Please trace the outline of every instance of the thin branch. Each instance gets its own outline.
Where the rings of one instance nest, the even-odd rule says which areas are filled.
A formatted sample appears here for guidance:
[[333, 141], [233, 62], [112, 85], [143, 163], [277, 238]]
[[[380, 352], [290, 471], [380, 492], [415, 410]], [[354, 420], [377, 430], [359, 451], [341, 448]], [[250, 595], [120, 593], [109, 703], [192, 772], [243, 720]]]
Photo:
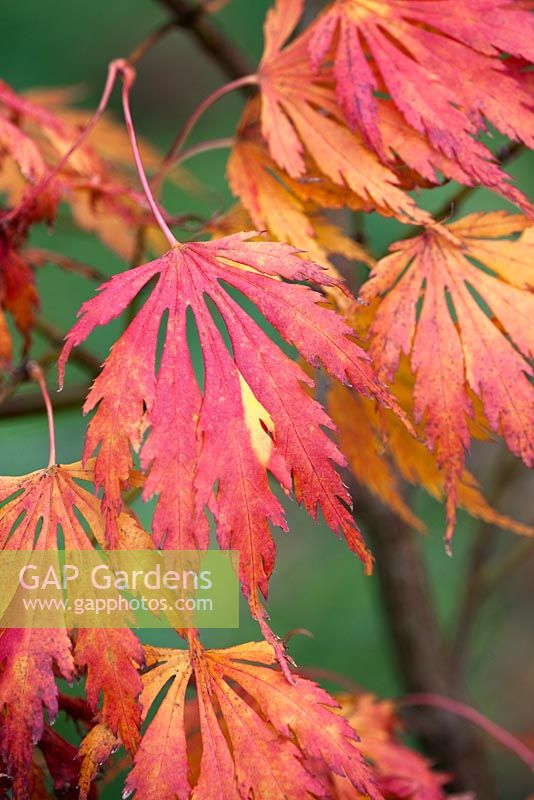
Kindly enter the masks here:
[[534, 557], [534, 539], [522, 540], [506, 556], [502, 557], [498, 563], [492, 567], [491, 565], [486, 568], [481, 576], [481, 580], [483, 591], [487, 594], [494, 591], [497, 586], [501, 584], [517, 569], [526, 566]]
[[175, 18], [174, 18], [162, 24], [141, 42], [129, 55], [126, 59], [130, 65], [134, 66], [155, 46], [172, 30], [178, 26]]
[[[15, 392], [12, 392], [9, 397], [4, 400], [0, 400], [0, 418], [10, 418], [28, 416], [35, 414], [42, 410], [42, 398], [40, 394], [33, 393], [21, 394], [15, 397], [11, 396]], [[68, 387], [61, 392], [57, 394], [54, 399], [54, 406], [56, 411], [75, 408], [80, 409], [90, 389], [90, 385], [86, 384], [76, 386]], [[58, 354], [54, 353], [54, 364]]]
[[[21, 385], [30, 380], [27, 367], [28, 362], [25, 360], [14, 369], [11, 370], [10, 378], [5, 383], [1, 385], [0, 394], [0, 415], [5, 416], [10, 416], [5, 411], [11, 399]], [[51, 365], [56, 362], [57, 356], [57, 349], [53, 349], [37, 360], [41, 368], [46, 369]], [[38, 394], [39, 408], [42, 408], [42, 397]]]
[[366, 690], [362, 686], [351, 679], [334, 671], [319, 667], [306, 667], [304, 668], [298, 668], [297, 673], [314, 681], [327, 681], [335, 684], [345, 691], [354, 696], [358, 696], [364, 694]]
[[58, 253], [39, 248], [25, 248], [24, 254], [32, 267], [37, 268], [42, 267], [47, 263], [52, 263], [64, 271], [76, 273], [90, 280], [97, 282], [104, 282], [108, 280], [109, 276], [97, 269], [91, 266], [70, 258]]
[[[52, 323], [39, 316], [35, 322], [35, 329], [46, 339], [58, 349], [62, 349], [66, 335]], [[101, 361], [84, 348], [77, 348], [72, 354], [73, 360], [81, 367], [93, 377], [99, 374], [101, 367]]]
[[205, 9], [200, 6], [193, 6], [186, 0], [156, 0], [159, 4], [172, 14], [175, 24], [179, 27], [189, 32], [208, 55], [226, 74], [231, 79], [236, 79], [248, 74], [252, 71], [246, 59], [217, 27]]
[[[488, 585], [484, 583], [485, 567], [493, 552], [495, 545], [496, 529], [481, 521], [475, 534], [467, 568], [463, 593], [459, 603], [449, 654], [451, 675], [456, 684], [460, 679], [468, 648], [480, 606], [487, 592]], [[492, 506], [498, 506], [503, 495], [517, 475], [521, 465], [517, 459], [510, 458], [499, 465], [487, 493], [487, 497]]]

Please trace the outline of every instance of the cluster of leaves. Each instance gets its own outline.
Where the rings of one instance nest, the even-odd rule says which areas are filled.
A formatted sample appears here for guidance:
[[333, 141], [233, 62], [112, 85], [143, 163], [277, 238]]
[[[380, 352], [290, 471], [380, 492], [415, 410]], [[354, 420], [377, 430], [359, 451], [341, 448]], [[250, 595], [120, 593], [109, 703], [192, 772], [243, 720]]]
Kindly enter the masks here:
[[[411, 524], [421, 527], [398, 490], [399, 475], [446, 500], [448, 542], [453, 535], [457, 504], [486, 520], [529, 536], [533, 530], [492, 510], [464, 463], [471, 438], [497, 434], [528, 467], [534, 465], [532, 359], [532, 208], [478, 136], [491, 124], [513, 140], [532, 145], [532, 36], [532, 17], [521, 0], [336, 0], [295, 37], [305, 0], [278, 0], [266, 18], [264, 54], [253, 81], [258, 91], [244, 109], [228, 164], [228, 182], [240, 204], [204, 227], [211, 241], [177, 243], [140, 167], [145, 196], [132, 187], [124, 154], [128, 133], [102, 119], [87, 143], [88, 120], [65, 105], [70, 96], [55, 91], [21, 97], [0, 83], [0, 189], [9, 206], [0, 210], [0, 365], [7, 376], [14, 371], [9, 315], [22, 337], [22, 359], [29, 351], [38, 301], [34, 273], [45, 261], [76, 270], [80, 265], [27, 244], [32, 226], [53, 222], [63, 201], [76, 221], [128, 260], [139, 252], [139, 232], [154, 226], [153, 211], [172, 247], [167, 253], [112, 277], [82, 307], [59, 359], [60, 382], [71, 351], [145, 295], [144, 302], [113, 347], [89, 393], [83, 411], [92, 412], [81, 464], [50, 466], [24, 477], [0, 479], [0, 546], [5, 549], [49, 549], [71, 547], [202, 549], [210, 544], [209, 511], [220, 547], [239, 550], [241, 588], [266, 640], [219, 651], [204, 651], [194, 630], [187, 634], [188, 650], [145, 649], [130, 630], [5, 630], [0, 636], [0, 763], [14, 799], [46, 796], [40, 750], [57, 792], [94, 798], [97, 770], [122, 745], [134, 760], [125, 790], [143, 798], [386, 798], [438, 799], [446, 779], [396, 740], [393, 709], [368, 697], [342, 699], [342, 715], [325, 691], [291, 671], [283, 645], [270, 628], [262, 604], [276, 560], [271, 525], [286, 529], [284, 509], [273, 484], [344, 538], [370, 572], [373, 561], [352, 514], [351, 498], [338, 470], [349, 462], [356, 477]], [[451, 224], [436, 223], [408, 192], [449, 181], [492, 189], [520, 207], [523, 213], [473, 214]], [[422, 233], [399, 242], [377, 263], [336, 224], [336, 210], [379, 213], [422, 228]], [[366, 264], [371, 270], [357, 304], [335, 268], [336, 255]], [[133, 486], [157, 502], [149, 535], [124, 503], [124, 492]], [[60, 707], [88, 730], [78, 751], [49, 725]], [[77, 703], [59, 695], [56, 679], [86, 676], [86, 701]], [[323, 369], [331, 378], [327, 412], [316, 397], [313, 369]], [[200, 343], [201, 374], [193, 363], [191, 330]], [[146, 167], [157, 166], [157, 155], [144, 146], [140, 153]], [[126, 94], [133, 74], [120, 66]], [[191, 681], [196, 686], [196, 701], [185, 699]], [[126, 122], [136, 147], [126, 102]]]

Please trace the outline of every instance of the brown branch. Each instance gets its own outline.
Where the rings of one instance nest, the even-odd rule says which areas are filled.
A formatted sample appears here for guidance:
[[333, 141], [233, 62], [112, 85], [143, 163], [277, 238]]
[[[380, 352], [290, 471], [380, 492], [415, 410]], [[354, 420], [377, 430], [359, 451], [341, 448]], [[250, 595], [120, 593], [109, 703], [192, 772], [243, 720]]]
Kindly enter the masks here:
[[[497, 529], [481, 521], [475, 534], [469, 558], [466, 577], [463, 583], [464, 589], [459, 605], [450, 648], [450, 668], [453, 681], [458, 684], [461, 678], [471, 638], [481, 604], [487, 593], [486, 574], [485, 568], [492, 555], [496, 543]], [[487, 498], [492, 506], [497, 506], [505, 492], [517, 475], [522, 463], [510, 457], [499, 465], [490, 487], [487, 492]]]
[[514, 571], [529, 564], [534, 557], [534, 539], [522, 539], [517, 543], [507, 555], [502, 556], [497, 564], [488, 566], [481, 574], [480, 580], [484, 596], [489, 594], [494, 591], [496, 587], [508, 579]]
[[50, 263], [55, 265], [64, 271], [76, 273], [87, 279], [97, 282], [106, 282], [110, 277], [96, 268], [79, 261], [45, 249], [39, 248], [26, 248], [23, 253], [33, 268], [42, 268], [45, 264]]
[[161, 25], [136, 46], [134, 50], [129, 55], [126, 60], [131, 66], [135, 66], [152, 48], [158, 44], [160, 40], [166, 36], [170, 31], [177, 27], [177, 22], [175, 19], [171, 19]]
[[[0, 403], [0, 418], [11, 418], [25, 416], [43, 412], [43, 401], [40, 393], [29, 393], [27, 394], [20, 394], [16, 397], [10, 397]], [[55, 411], [71, 408], [80, 408], [89, 390], [90, 386], [86, 384], [83, 385], [68, 387], [61, 392], [54, 395], [53, 406]]]
[[[28, 369], [28, 361], [25, 360], [11, 371], [9, 379], [4, 383], [0, 384], [0, 414], [7, 416], [7, 414], [3, 414], [4, 409], [17, 390], [22, 384], [31, 380]], [[39, 359], [33, 359], [45, 370], [55, 362], [57, 358], [57, 351], [54, 349], [49, 351]], [[42, 408], [42, 397], [40, 404]], [[41, 396], [36, 394], [36, 398]]]
[[[356, 485], [353, 491], [356, 502], [356, 516], [359, 523], [363, 523], [374, 555], [382, 600], [399, 673], [407, 693], [428, 693], [450, 696], [454, 693], [450, 683], [445, 641], [441, 633], [434, 602], [428, 581], [427, 571], [415, 533], [395, 514], [383, 505], [362, 486]], [[425, 709], [407, 717], [407, 721], [425, 749], [437, 763], [438, 767], [455, 776], [454, 787], [457, 791], [473, 791], [479, 797], [489, 800], [495, 796], [483, 751], [478, 739], [463, 720], [452, 717], [437, 709]]]
[[[192, 5], [186, 0], [157, 0], [157, 2], [173, 15], [173, 20], [176, 26], [188, 31], [193, 36], [204, 51], [225, 73], [229, 78], [235, 79], [251, 73], [252, 69], [246, 59], [215, 25], [206, 10], [201, 5]], [[245, 86], [243, 91], [247, 91]]]
[[[39, 316], [35, 323], [35, 329], [46, 339], [53, 345], [59, 349], [62, 349], [65, 339], [65, 334], [52, 323]], [[71, 358], [75, 362], [93, 377], [99, 374], [101, 366], [101, 361], [85, 349], [78, 347], [72, 351]]]

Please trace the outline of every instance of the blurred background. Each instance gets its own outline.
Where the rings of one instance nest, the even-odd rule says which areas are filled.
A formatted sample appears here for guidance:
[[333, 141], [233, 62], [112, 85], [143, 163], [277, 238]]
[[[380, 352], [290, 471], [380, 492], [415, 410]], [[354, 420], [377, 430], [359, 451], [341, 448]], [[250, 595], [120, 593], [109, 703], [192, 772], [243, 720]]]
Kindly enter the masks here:
[[[512, 534], [492, 530], [460, 512], [452, 559], [443, 550], [444, 509], [421, 490], [413, 491], [413, 506], [428, 526], [428, 534], [417, 536], [416, 547], [422, 552], [444, 636], [455, 636], [459, 611], [465, 599], [467, 577], [478, 552], [488, 550], [492, 591], [483, 592], [464, 661], [465, 695], [469, 703], [509, 729], [534, 740], [533, 689], [534, 644], [532, 614], [533, 550], [516, 551], [520, 543]], [[407, 690], [399, 672], [377, 576], [365, 577], [360, 564], [323, 524], [316, 524], [294, 504], [287, 504], [290, 534], [275, 533], [279, 555], [268, 601], [272, 627], [280, 636], [295, 628], [306, 628], [314, 637], [295, 636], [289, 648], [299, 666], [337, 672], [382, 697], [397, 697]], [[0, 77], [18, 91], [68, 86], [76, 87], [82, 107], [92, 108], [99, 100], [109, 60], [126, 54], [168, 17], [162, 4], [151, 0], [116, 0], [112, 3], [63, 0], [3, 0], [0, 11]], [[183, 122], [199, 101], [227, 79], [185, 31], [174, 31], [141, 61], [131, 105], [138, 132], [164, 152]], [[496, 499], [501, 511], [533, 523], [533, 485], [522, 471], [509, 467], [509, 458], [497, 444], [475, 448], [470, 465]], [[35, 470], [47, 462], [48, 440], [45, 414], [6, 419], [0, 412], [0, 474], [17, 474]], [[206, 217], [232, 204], [225, 180], [225, 151], [204, 154], [187, 164], [203, 188], [191, 197], [176, 187], [167, 190], [166, 204], [172, 214], [195, 213]], [[78, 307], [93, 293], [93, 286], [81, 278], [49, 267], [38, 274], [43, 316], [64, 332], [72, 326]], [[78, 232], [65, 212], [52, 232], [38, 231], [34, 242], [93, 265], [110, 275], [125, 265], [91, 235]], [[231, 0], [216, 16], [217, 23], [254, 65], [261, 54], [263, 22], [268, 0]], [[527, 768], [483, 737], [502, 800], [523, 800], [532, 788]], [[243, 104], [242, 96], [235, 93], [223, 99], [201, 119], [191, 141], [232, 135]], [[86, 423], [78, 410], [64, 410], [56, 415], [59, 461], [79, 460]], [[373, 255], [382, 255], [403, 227], [372, 214], [364, 222]], [[223, 646], [259, 637], [258, 629], [243, 606], [240, 630], [206, 632], [205, 643]], [[534, 187], [533, 160], [530, 154], [519, 154], [508, 167], [521, 189], [531, 194]], [[461, 211], [507, 208], [506, 202], [482, 189], [472, 194]], [[89, 347], [103, 359], [120, 323], [96, 331]], [[419, 201], [430, 209], [439, 209], [455, 189], [451, 186], [420, 194]], [[152, 631], [143, 640], [172, 646], [171, 635]], [[119, 784], [109, 785], [105, 797], [120, 797]], [[135, 508], [146, 523], [151, 514], [138, 503]], [[70, 381], [84, 377], [70, 366]], [[119, 118], [116, 96], [111, 104]]]

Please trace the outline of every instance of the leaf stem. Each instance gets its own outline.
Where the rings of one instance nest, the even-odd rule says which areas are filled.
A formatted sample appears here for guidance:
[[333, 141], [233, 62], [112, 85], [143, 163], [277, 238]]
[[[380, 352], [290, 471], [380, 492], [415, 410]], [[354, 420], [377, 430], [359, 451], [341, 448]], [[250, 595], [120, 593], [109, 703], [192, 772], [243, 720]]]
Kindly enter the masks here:
[[184, 150], [174, 159], [173, 166], [180, 164], [191, 158], [204, 153], [216, 150], [228, 148], [232, 148], [235, 143], [235, 139], [232, 137], [225, 137], [201, 142]]
[[131, 87], [135, 78], [135, 72], [133, 68], [124, 62], [122, 70], [123, 83], [122, 96], [122, 102], [123, 110], [126, 126], [130, 141], [137, 170], [147, 201], [158, 224], [172, 248], [177, 245], [178, 241], [167, 224], [152, 191], [144, 168], [132, 119], [130, 104], [130, 93]]
[[239, 78], [228, 83], [220, 87], [202, 101], [191, 114], [176, 137], [162, 163], [153, 180], [153, 185], [159, 186], [163, 178], [173, 164], [197, 122], [200, 118], [214, 103], [227, 94], [241, 87], [251, 85], [257, 85], [258, 81], [257, 75], [251, 74]]
[[52, 404], [50, 398], [46, 384], [44, 373], [40, 365], [35, 361], [29, 361], [27, 365], [27, 370], [28, 374], [34, 381], [38, 383], [45, 405], [48, 419], [49, 439], [49, 453], [50, 453], [48, 466], [49, 468], [56, 464], [56, 453], [55, 430], [53, 410]]
[[409, 706], [428, 706], [435, 707], [464, 718], [478, 727], [485, 732], [501, 745], [512, 752], [530, 768], [534, 770], [534, 752], [529, 748], [514, 735], [478, 711], [463, 703], [447, 697], [426, 693], [407, 695], [396, 702], [398, 705]]

